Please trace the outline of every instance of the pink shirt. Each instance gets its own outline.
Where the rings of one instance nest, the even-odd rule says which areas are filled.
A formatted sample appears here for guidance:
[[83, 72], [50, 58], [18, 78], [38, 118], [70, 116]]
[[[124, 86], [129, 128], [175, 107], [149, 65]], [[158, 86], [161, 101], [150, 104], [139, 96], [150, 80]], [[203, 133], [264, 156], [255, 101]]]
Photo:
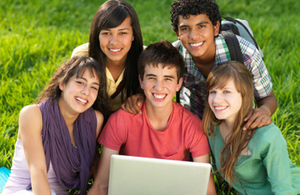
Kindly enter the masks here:
[[98, 140], [102, 145], [114, 150], [118, 150], [121, 154], [133, 156], [137, 156], [157, 158], [177, 160], [189, 160], [189, 153], [190, 151], [193, 157], [198, 157], [207, 154], [210, 150], [207, 138], [203, 133], [201, 120], [195, 115], [177, 103], [173, 102], [173, 109], [167, 126], [164, 131], [156, 131], [150, 123], [146, 114], [145, 107], [143, 104], [142, 109], [142, 115], [138, 114], [131, 114], [122, 110], [119, 110], [110, 117], [101, 134]]

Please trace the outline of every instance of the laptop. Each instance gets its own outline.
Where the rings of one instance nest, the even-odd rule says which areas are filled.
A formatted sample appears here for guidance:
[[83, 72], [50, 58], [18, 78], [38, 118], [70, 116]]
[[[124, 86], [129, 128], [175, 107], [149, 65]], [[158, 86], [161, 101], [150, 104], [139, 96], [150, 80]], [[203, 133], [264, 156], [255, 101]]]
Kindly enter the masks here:
[[151, 158], [127, 156], [123, 155], [112, 155], [111, 159], [109, 183], [108, 194], [111, 195], [202, 195], [206, 195], [211, 169], [211, 165], [207, 163], [199, 163], [186, 161], [168, 160]]

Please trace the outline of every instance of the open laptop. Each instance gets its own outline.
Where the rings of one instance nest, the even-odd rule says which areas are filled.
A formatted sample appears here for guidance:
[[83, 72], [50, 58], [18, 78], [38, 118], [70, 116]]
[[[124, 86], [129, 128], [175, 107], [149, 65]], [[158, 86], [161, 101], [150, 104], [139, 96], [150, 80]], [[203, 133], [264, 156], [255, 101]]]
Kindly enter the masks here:
[[112, 155], [111, 160], [108, 195], [113, 195], [202, 195], [206, 194], [211, 170], [211, 165], [207, 163], [201, 163], [182, 161], [157, 159], [151, 158], [137, 157], [121, 155]]

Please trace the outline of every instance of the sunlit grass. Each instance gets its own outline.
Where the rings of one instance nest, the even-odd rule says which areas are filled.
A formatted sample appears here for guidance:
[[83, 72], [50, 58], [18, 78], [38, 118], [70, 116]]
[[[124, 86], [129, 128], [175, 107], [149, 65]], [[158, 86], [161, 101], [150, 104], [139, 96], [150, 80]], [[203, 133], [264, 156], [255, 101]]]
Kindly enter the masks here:
[[[71, 56], [73, 48], [88, 41], [90, 26], [95, 13], [104, 0], [73, 1], [61, 0], [32, 1], [18, 0], [1, 0], [0, 5], [0, 116], [0, 165], [10, 168], [18, 129], [18, 115], [22, 107], [32, 103], [48, 81], [52, 74], [60, 64]], [[273, 86], [273, 91], [278, 101], [278, 109], [272, 117], [273, 122], [280, 128], [287, 142], [288, 150], [292, 161], [300, 167], [300, 92], [299, 88], [300, 80], [300, 37], [298, 33], [300, 29], [299, 20], [300, 0], [281, 0], [274, 3], [267, 0], [217, 0], [220, 6], [221, 13], [225, 16], [230, 16], [236, 18], [246, 19], [249, 23], [256, 39], [265, 54], [265, 63], [272, 78]], [[172, 29], [170, 18], [170, 12], [172, 0], [154, 0], [150, 1], [138, 0], [128, 0], [136, 10], [139, 17], [143, 35], [144, 45], [164, 39], [172, 42], [178, 40]], [[221, 185], [219, 190], [221, 194], [231, 194], [227, 185]]]

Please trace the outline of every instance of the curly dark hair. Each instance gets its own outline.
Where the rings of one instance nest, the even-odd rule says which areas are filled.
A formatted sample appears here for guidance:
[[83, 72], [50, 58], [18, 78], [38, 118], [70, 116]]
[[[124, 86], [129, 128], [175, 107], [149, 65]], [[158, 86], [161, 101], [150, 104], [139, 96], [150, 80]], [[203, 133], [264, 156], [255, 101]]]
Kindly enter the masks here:
[[177, 0], [172, 3], [172, 10], [170, 11], [171, 15], [171, 20], [174, 32], [178, 32], [179, 15], [186, 19], [187, 18], [189, 18], [189, 15], [193, 15], [206, 14], [209, 18], [214, 26], [218, 23], [217, 22], [218, 20], [221, 24], [221, 15], [219, 9], [219, 7], [214, 0]]

